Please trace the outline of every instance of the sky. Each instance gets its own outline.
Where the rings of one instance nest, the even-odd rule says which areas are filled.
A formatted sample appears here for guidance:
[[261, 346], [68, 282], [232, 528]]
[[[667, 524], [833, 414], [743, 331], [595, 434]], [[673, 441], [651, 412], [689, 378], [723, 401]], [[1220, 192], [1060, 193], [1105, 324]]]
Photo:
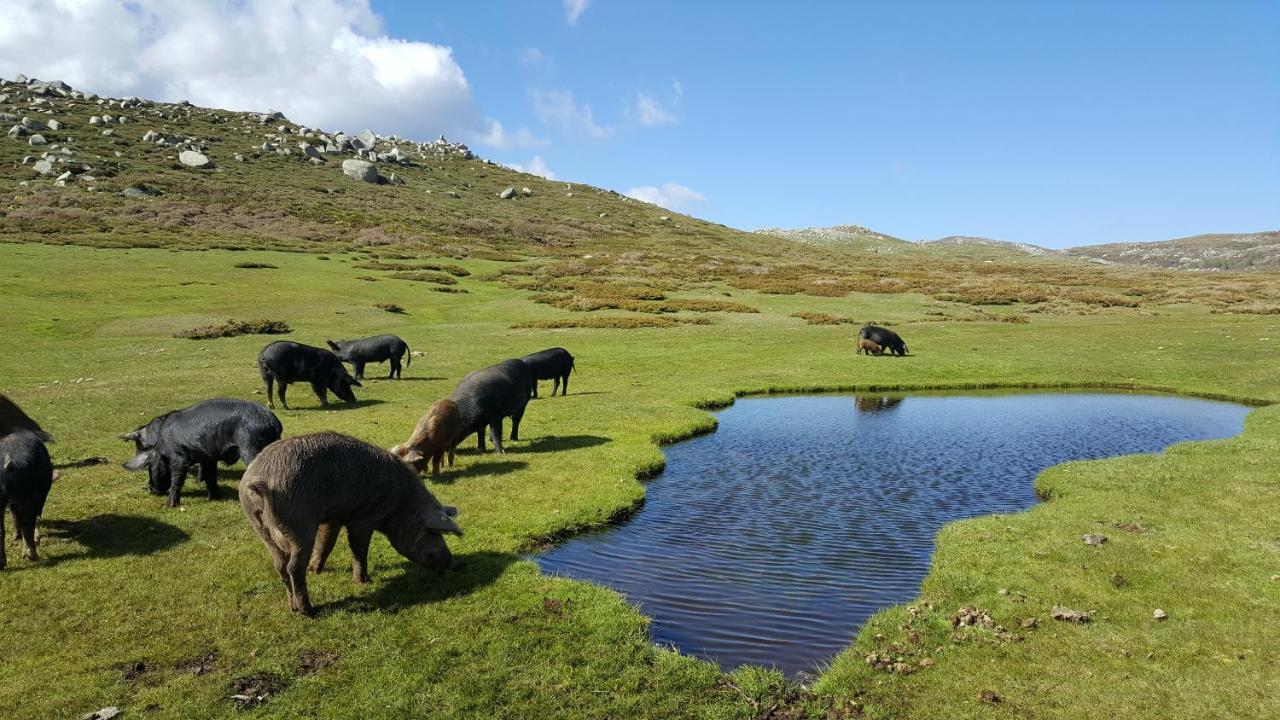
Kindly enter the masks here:
[[858, 224], [913, 241], [969, 234], [1054, 247], [1110, 242], [1159, 240], [1202, 233], [1280, 230], [1280, 2], [1193, 2], [829, 2], [530, 0], [449, 3], [400, 0], [0, 0], [7, 19], [0, 27], [0, 78], [22, 73], [112, 95], [134, 95], [242, 110], [280, 109], [295, 121], [327, 129], [463, 140], [483, 157], [558, 180], [603, 186], [683, 212], [744, 229]]

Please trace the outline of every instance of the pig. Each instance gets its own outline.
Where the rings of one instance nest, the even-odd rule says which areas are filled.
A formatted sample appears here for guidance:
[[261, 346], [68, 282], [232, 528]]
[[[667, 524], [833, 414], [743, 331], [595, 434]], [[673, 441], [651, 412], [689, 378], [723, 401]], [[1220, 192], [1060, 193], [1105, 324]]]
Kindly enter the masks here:
[[463, 535], [455, 519], [457, 508], [441, 505], [419, 479], [416, 473], [392, 453], [346, 435], [327, 431], [285, 439], [267, 447], [247, 470], [238, 490], [242, 509], [271, 554], [275, 568], [287, 590], [292, 611], [312, 615], [306, 572], [321, 572], [342, 527], [346, 527], [352, 555], [352, 576], [356, 583], [369, 583], [367, 564], [368, 549], [374, 530], [384, 534], [398, 553], [424, 568], [441, 570], [451, 566], [452, 557], [443, 534]]
[[52, 436], [41, 428], [38, 424], [28, 416], [11, 400], [6, 396], [0, 393], [0, 437], [21, 429], [30, 432], [43, 442], [53, 442]]
[[870, 339], [893, 355], [901, 357], [908, 354], [908, 350], [904, 341], [897, 333], [876, 325], [865, 325], [859, 332], [858, 339]]
[[456, 446], [461, 439], [461, 421], [457, 404], [450, 399], [442, 399], [433, 404], [426, 414], [419, 420], [410, 438], [404, 443], [393, 448], [391, 452], [421, 475], [429, 458], [432, 464], [432, 477], [439, 478], [443, 458], [447, 454], [450, 468], [454, 465]]
[[273, 381], [279, 382], [279, 398], [284, 408], [288, 409], [286, 394], [288, 384], [299, 381], [308, 381], [323, 406], [328, 404], [327, 392], [331, 391], [343, 401], [354, 403], [356, 399], [351, 387], [361, 387], [361, 383], [349, 374], [339, 358], [329, 350], [288, 341], [278, 341], [268, 344], [261, 352], [257, 361], [261, 377], [265, 381], [268, 406], [274, 409], [272, 395]]
[[212, 399], [187, 408], [166, 413], [120, 438], [135, 443], [136, 455], [122, 466], [131, 471], [148, 470], [150, 493], [157, 495], [168, 493], [167, 506], [179, 507], [182, 487], [189, 469], [194, 465], [198, 470], [198, 478], [205, 483], [210, 501], [221, 496], [217, 483], [217, 462], [229, 465], [241, 459], [247, 466], [266, 447], [280, 438], [283, 429], [280, 421], [271, 411], [256, 403], [233, 399]]
[[411, 355], [407, 343], [396, 335], [381, 335], [356, 340], [338, 341], [328, 340], [327, 343], [337, 357], [344, 362], [353, 364], [355, 379], [364, 380], [364, 370], [366, 363], [390, 361], [390, 368], [388, 379], [401, 378], [401, 359], [406, 357], [404, 365], [411, 365]]
[[521, 360], [510, 359], [496, 365], [472, 372], [465, 376], [449, 397], [458, 407], [461, 428], [459, 439], [476, 432], [480, 452], [485, 450], [484, 430], [488, 428], [497, 453], [505, 453], [502, 443], [502, 422], [505, 417], [512, 417], [511, 440], [518, 441], [519, 426], [529, 400], [533, 381], [530, 367]]
[[0, 435], [0, 571], [6, 567], [7, 559], [5, 546], [4, 509], [10, 510], [16, 529], [16, 539], [20, 539], [25, 545], [24, 557], [34, 562], [39, 559], [37, 548], [36, 523], [43, 511], [48, 494], [56, 477], [50, 456], [41, 436], [36, 431], [20, 428]]
[[568, 351], [563, 348], [556, 347], [530, 354], [520, 358], [530, 367], [532, 375], [531, 394], [533, 398], [538, 398], [538, 381], [545, 379], [553, 379], [552, 398], [559, 387], [562, 396], [567, 394], [567, 386], [570, 374], [574, 368], [574, 358]]
[[867, 338], [858, 338], [858, 345], [857, 354], [863, 354], [864, 352], [869, 355], [874, 355], [879, 356], [883, 354], [883, 350], [879, 344], [872, 340]]

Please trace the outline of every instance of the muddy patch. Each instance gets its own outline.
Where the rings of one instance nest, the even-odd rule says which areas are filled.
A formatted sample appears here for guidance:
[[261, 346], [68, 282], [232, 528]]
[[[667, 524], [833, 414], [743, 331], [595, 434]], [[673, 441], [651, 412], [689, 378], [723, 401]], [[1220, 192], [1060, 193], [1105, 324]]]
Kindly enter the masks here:
[[335, 653], [327, 651], [309, 651], [301, 655], [299, 659], [299, 674], [303, 676], [310, 675], [323, 670], [329, 667], [341, 659], [341, 656]]
[[231, 695], [230, 700], [243, 708], [251, 708], [265, 703], [271, 696], [280, 692], [286, 687], [287, 683], [278, 674], [267, 672], [239, 677], [230, 684]]

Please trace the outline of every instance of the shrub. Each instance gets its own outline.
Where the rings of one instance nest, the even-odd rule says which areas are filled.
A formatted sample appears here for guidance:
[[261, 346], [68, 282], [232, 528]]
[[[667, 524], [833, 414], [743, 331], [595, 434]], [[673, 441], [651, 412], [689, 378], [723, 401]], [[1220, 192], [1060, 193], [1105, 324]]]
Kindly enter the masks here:
[[639, 328], [672, 327], [683, 325], [710, 325], [710, 320], [704, 317], [672, 318], [666, 317], [620, 316], [597, 316], [593, 317], [532, 321], [515, 324], [512, 328], [533, 328], [554, 329], [577, 328], [612, 329], [632, 329]]
[[267, 263], [249, 262], [242, 262], [234, 265], [235, 268], [246, 269], [278, 269], [276, 265]]
[[792, 317], [804, 319], [808, 324], [815, 325], [828, 325], [857, 324], [857, 321], [845, 317], [823, 313], [811, 312], [802, 312], [792, 313]]
[[218, 325], [200, 326], [176, 333], [174, 337], [192, 339], [211, 339], [252, 334], [267, 335], [286, 334], [292, 331], [286, 322], [277, 320], [260, 319], [247, 321], [230, 320]]
[[394, 303], [386, 303], [380, 302], [374, 304], [374, 307], [378, 308], [391, 313], [402, 314], [406, 313], [406, 309], [402, 306]]

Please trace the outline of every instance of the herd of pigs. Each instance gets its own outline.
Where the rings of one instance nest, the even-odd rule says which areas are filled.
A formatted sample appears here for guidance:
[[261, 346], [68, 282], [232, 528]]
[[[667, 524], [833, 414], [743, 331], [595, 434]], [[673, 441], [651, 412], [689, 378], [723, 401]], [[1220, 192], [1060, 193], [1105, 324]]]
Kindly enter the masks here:
[[[389, 451], [336, 432], [321, 432], [282, 439], [283, 425], [272, 411], [258, 403], [232, 399], [213, 399], [162, 415], [120, 438], [135, 443], [136, 454], [123, 467], [149, 473], [149, 491], [167, 497], [168, 506], [178, 506], [187, 473], [194, 469], [213, 500], [218, 497], [217, 464], [246, 463], [238, 492], [242, 509], [268, 550], [288, 593], [291, 610], [311, 615], [306, 573], [321, 571], [343, 527], [353, 555], [352, 572], [356, 582], [368, 582], [367, 555], [373, 532], [382, 532], [398, 553], [425, 568], [444, 569], [453, 561], [443, 535], [461, 535], [456, 508], [440, 504], [420, 479], [429, 461], [437, 477], [445, 456], [452, 467], [456, 445], [474, 432], [484, 452], [486, 429], [497, 453], [503, 453], [503, 419], [511, 417], [511, 440], [519, 440], [519, 424], [539, 380], [554, 380], [552, 395], [566, 393], [575, 358], [563, 348], [553, 348], [468, 373], [449, 396], [434, 403], [417, 424], [408, 440]], [[398, 378], [412, 355], [400, 337], [385, 335], [351, 341], [329, 342], [330, 350], [287, 341], [271, 342], [257, 358], [270, 409], [274, 407], [273, 391], [286, 409], [288, 384], [307, 381], [323, 405], [330, 391], [346, 402], [353, 402], [367, 363], [390, 362], [389, 378]], [[6, 566], [3, 509], [9, 508], [28, 560], [38, 560], [36, 525], [56, 476], [47, 447], [52, 437], [6, 396], [0, 394], [0, 570]]]

